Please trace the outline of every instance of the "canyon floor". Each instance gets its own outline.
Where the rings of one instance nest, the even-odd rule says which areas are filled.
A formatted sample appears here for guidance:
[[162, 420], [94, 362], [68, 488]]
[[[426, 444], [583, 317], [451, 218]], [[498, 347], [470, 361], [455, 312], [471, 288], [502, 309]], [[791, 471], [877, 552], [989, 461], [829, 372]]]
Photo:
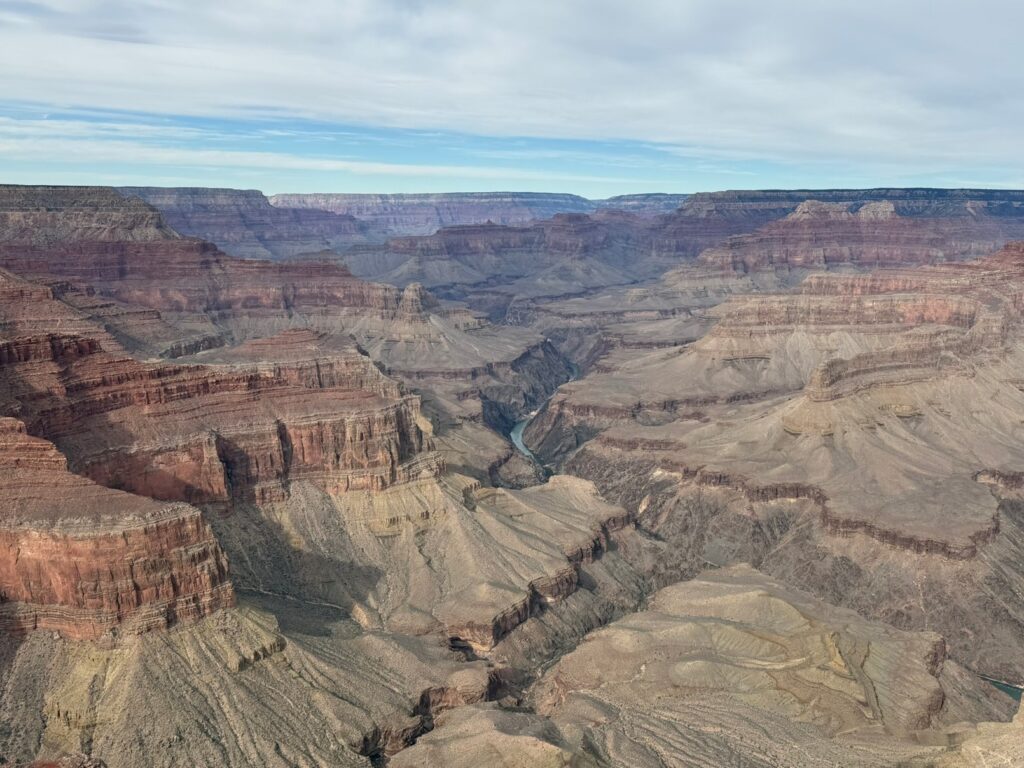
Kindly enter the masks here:
[[255, 190], [0, 186], [0, 766], [71, 767], [588, 766], [601, 767], [1024, 766], [1024, 406], [1024, 192], [909, 189], [764, 191], [630, 196], [595, 202], [570, 195], [280, 195], [269, 199]]

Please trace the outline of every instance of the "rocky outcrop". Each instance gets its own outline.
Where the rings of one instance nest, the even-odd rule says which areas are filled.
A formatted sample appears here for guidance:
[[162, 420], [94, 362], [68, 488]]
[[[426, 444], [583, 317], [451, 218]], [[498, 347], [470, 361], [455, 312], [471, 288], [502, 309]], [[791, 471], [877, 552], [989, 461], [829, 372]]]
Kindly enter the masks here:
[[652, 216], [671, 213], [677, 210], [689, 196], [685, 194], [655, 193], [621, 195], [595, 201], [599, 210], [618, 210], [639, 215]]
[[[926, 267], [879, 270], [868, 274], [811, 276], [791, 294], [738, 297], [714, 310], [720, 321], [703, 339], [682, 350], [616, 351], [600, 361], [595, 372], [563, 389], [525, 431], [527, 446], [568, 471], [596, 480], [603, 493], [633, 509], [657, 502], [660, 486], [717, 490], [739, 529], [755, 520], [753, 533], [727, 532], [723, 522], [689, 523], [712, 561], [729, 562], [735, 549], [783, 579], [869, 615], [908, 628], [935, 627], [948, 636], [954, 656], [1001, 679], [1019, 679], [1024, 650], [1017, 641], [1021, 619], [981, 597], [999, 593], [1008, 602], [1024, 582], [1017, 553], [1021, 545], [1018, 490], [1012, 484], [1024, 461], [1016, 439], [1021, 408], [1021, 289], [1024, 259], [1018, 245], [981, 260]], [[980, 625], [991, 629], [1003, 659], [993, 668], [973, 639]], [[630, 503], [620, 492], [638, 474], [644, 477]], [[871, 584], [872, 575], [885, 581], [885, 590]]]
[[7, 245], [42, 245], [71, 242], [145, 242], [173, 239], [178, 236], [165, 222], [154, 208], [139, 200], [126, 201], [112, 188], [98, 187], [35, 186], [0, 185], [0, 243]]
[[7, 631], [50, 630], [75, 639], [95, 639], [114, 631], [141, 632], [197, 619], [234, 604], [234, 594], [227, 573], [227, 560], [198, 509], [182, 504], [165, 504], [106, 488], [69, 472], [65, 460], [52, 443], [29, 436], [22, 422], [0, 417], [0, 473], [5, 512], [0, 523], [0, 625]]
[[[202, 366], [144, 364], [105, 352], [96, 340], [67, 336], [21, 337], [4, 343], [0, 357], [0, 387], [33, 433], [55, 441], [71, 458], [75, 469], [102, 484], [161, 499], [208, 503], [240, 498], [265, 503], [286, 496], [291, 481], [315, 480], [333, 493], [358, 488], [381, 488], [408, 479], [406, 464], [431, 447], [415, 396], [402, 396], [367, 359], [352, 348], [318, 349], [315, 336], [297, 332], [264, 345], [253, 345], [226, 355], [231, 364]], [[262, 354], [259, 364], [248, 367], [235, 362], [248, 353]]]
[[[239, 607], [167, 633], [121, 636], [115, 645], [67, 642], [48, 633], [33, 633], [20, 642], [0, 690], [0, 707], [5, 723], [18, 722], [18, 728], [0, 730], [0, 752], [18, 766], [36, 759], [58, 762], [58, 755], [82, 751], [114, 768], [174, 768], [183, 764], [244, 768], [256, 762], [271, 768], [284, 768], [298, 759], [310, 765], [361, 768], [401, 748], [428, 729], [445, 708], [484, 700], [492, 694], [491, 673], [482, 662], [466, 662], [432, 641], [352, 631], [352, 622], [306, 603], [245, 598]], [[0, 645], [9, 652], [6, 635]]]
[[[942, 638], [932, 633], [903, 633], [793, 591], [748, 567], [738, 566], [706, 574], [694, 580], [667, 587], [652, 597], [646, 610], [597, 631], [586, 644], [562, 659], [540, 682], [534, 694], [542, 713], [561, 707], [568, 692], [623, 687], [641, 693], [672, 679], [671, 689], [701, 688], [705, 695], [737, 685], [738, 698], [755, 707], [761, 695], [769, 710], [779, 693], [787, 690], [797, 707], [821, 708], [815, 715], [804, 710], [796, 717], [818, 723], [828, 734], [879, 724], [895, 736], [957, 722], [963, 713], [943, 708], [964, 706], [965, 702], [946, 699], [943, 683], [955, 690], [960, 681], [943, 673], [947, 654]], [[802, 697], [797, 689], [813, 680], [826, 692], [820, 697]], [[628, 637], [630, 649], [610, 666], [603, 657], [621, 648]], [[772, 651], [757, 648], [755, 637], [772, 643]], [[728, 653], [715, 652], [725, 642], [733, 651]], [[835, 674], [831, 684], [824, 679]]]
[[[240, 587], [274, 585], [275, 590], [298, 599], [313, 599], [324, 604], [351, 606], [351, 613], [365, 628], [383, 628], [400, 634], [441, 636], [456, 651], [477, 653], [497, 661], [543, 653], [571, 630], [581, 635], [611, 610], [609, 593], [625, 589], [635, 601], [641, 580], [618, 556], [617, 548], [637, 543], [631, 517], [620, 507], [604, 502], [590, 482], [558, 475], [543, 484], [518, 490], [485, 488], [470, 478], [450, 472], [438, 478], [426, 476], [379, 491], [356, 491], [332, 497], [305, 483], [294, 483], [291, 497], [272, 508], [270, 516], [239, 507], [235, 517], [216, 521], [217, 531], [232, 558], [238, 560], [237, 577]], [[545, 628], [543, 622], [564, 612], [564, 628]], [[273, 533], [280, 526], [289, 532], [290, 551]], [[597, 587], [592, 581], [607, 566], [607, 582]]]
[[231, 258], [209, 243], [182, 239], [173, 241], [145, 243], [116, 242], [63, 244], [51, 247], [28, 247], [0, 246], [0, 265], [19, 275], [35, 279], [59, 279], [91, 285], [100, 295], [132, 305], [169, 313], [279, 312], [325, 306], [339, 312], [360, 310], [396, 310], [399, 293], [393, 287], [367, 283], [352, 276], [343, 266], [317, 262], [289, 264]]
[[[443, 623], [450, 642], [457, 647], [467, 647], [478, 653], [487, 654], [506, 636], [533, 616], [573, 594], [579, 586], [579, 569], [601, 557], [613, 544], [617, 533], [632, 526], [632, 520], [625, 510], [607, 504], [594, 494], [592, 486], [575, 478], [556, 476], [543, 485], [517, 491], [498, 489], [484, 489], [474, 492], [471, 500], [475, 514], [494, 517], [494, 523], [508, 515], [528, 519], [534, 535], [544, 535], [549, 543], [532, 555], [540, 561], [551, 559], [540, 572], [526, 576], [525, 585], [500, 585], [490, 581], [456, 592], [438, 609], [438, 617]], [[585, 499], [594, 509], [584, 511], [585, 505], [572, 502]], [[492, 522], [488, 527], [498, 531]]]
[[[969, 723], [1008, 716], [1010, 703], [947, 658], [942, 638], [934, 633], [901, 632], [814, 599], [744, 566], [709, 572], [657, 592], [643, 609], [590, 634], [585, 642], [549, 667], [525, 697], [530, 710], [477, 705], [443, 716], [433, 731], [394, 759], [396, 766], [439, 764], [468, 767], [496, 759], [501, 766], [519, 765], [506, 755], [528, 755], [532, 764], [607, 767], [720, 765], [799, 766], [819, 763], [881, 767], [899, 763], [922, 764], [956, 754], [954, 745], [975, 728]], [[994, 735], [1010, 726], [988, 722], [979, 729]], [[495, 744], [503, 748], [493, 759]]]
[[[87, 321], [65, 324], [64, 317], [75, 315], [49, 291], [11, 277], [0, 281], [7, 299], [0, 312], [0, 409], [23, 420], [31, 433], [53, 441], [68, 455], [74, 469], [103, 484], [157, 498], [198, 503], [224, 503], [237, 498], [264, 502], [285, 497], [293, 480], [315, 480], [336, 493], [355, 488], [382, 488], [441, 465], [439, 460], [419, 461], [431, 451], [430, 427], [420, 415], [418, 397], [405, 395], [397, 383], [389, 379], [348, 339], [298, 329], [231, 349], [204, 353], [202, 365], [142, 363], [126, 355], [109, 335], [92, 335]], [[68, 333], [40, 332], [46, 327], [67, 327]]]
[[539, 219], [547, 219], [559, 213], [579, 212], [586, 213], [595, 209], [595, 203], [574, 195], [538, 193], [497, 193], [371, 194], [322, 193], [318, 194], [278, 194], [269, 198], [272, 205], [286, 209], [312, 209], [353, 216], [370, 223], [373, 229], [389, 235], [429, 235], [444, 227], [488, 223], [507, 225], [520, 224]]
[[259, 190], [190, 188], [124, 187], [118, 190], [128, 198], [141, 199], [158, 210], [166, 222], [179, 233], [212, 242], [229, 254], [243, 258], [278, 259], [326, 249], [342, 249], [367, 241], [367, 225], [348, 214], [303, 207], [282, 207], [273, 205]]
[[1010, 240], [1024, 236], [1024, 203], [1008, 193], [1005, 200], [946, 199], [940, 206], [929, 200], [865, 200], [854, 202], [827, 202], [816, 199], [804, 201], [790, 214], [751, 233], [738, 236], [701, 254], [700, 261], [710, 267], [727, 268], [743, 273], [755, 270], [825, 268], [846, 264], [869, 267], [932, 263], [981, 256], [996, 250]]

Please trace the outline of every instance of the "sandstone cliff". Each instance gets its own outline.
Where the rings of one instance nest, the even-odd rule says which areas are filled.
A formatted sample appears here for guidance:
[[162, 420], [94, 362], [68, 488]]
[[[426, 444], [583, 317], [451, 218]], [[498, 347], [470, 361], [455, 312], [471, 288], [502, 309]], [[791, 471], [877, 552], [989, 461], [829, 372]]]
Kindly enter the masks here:
[[227, 356], [232, 362], [256, 352], [259, 363], [198, 366], [146, 364], [105, 351], [100, 343], [87, 337], [50, 335], [12, 338], [0, 347], [0, 398], [27, 423], [31, 432], [55, 441], [71, 458], [75, 470], [105, 485], [163, 499], [199, 503], [226, 502], [235, 497], [265, 501], [286, 496], [290, 482], [312, 478], [333, 491], [385, 487], [406, 478], [404, 465], [431, 447], [418, 408], [418, 398], [404, 395], [352, 346], [320, 347], [314, 335], [298, 332], [284, 335], [264, 346], [244, 347]]
[[171, 239], [178, 237], [155, 209], [139, 200], [127, 202], [112, 188], [98, 187], [32, 186], [0, 185], [0, 243], [7, 245], [43, 245], [60, 242], [112, 242], [119, 241], [142, 242]]
[[227, 560], [198, 509], [182, 504], [165, 504], [102, 487], [68, 471], [66, 460], [51, 443], [28, 435], [22, 422], [0, 417], [0, 474], [4, 500], [0, 531], [0, 624], [5, 631], [52, 630], [74, 639], [95, 639], [114, 631], [141, 632], [199, 618], [234, 604], [233, 590], [227, 575]]

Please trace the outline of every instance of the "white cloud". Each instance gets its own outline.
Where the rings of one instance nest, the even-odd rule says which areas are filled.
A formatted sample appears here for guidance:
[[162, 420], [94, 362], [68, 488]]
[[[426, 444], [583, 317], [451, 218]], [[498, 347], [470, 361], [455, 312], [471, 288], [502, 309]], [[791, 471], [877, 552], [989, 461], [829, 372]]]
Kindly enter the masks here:
[[333, 172], [359, 175], [440, 178], [452, 177], [464, 179], [509, 179], [519, 181], [561, 181], [573, 183], [644, 183], [639, 179], [497, 167], [374, 162], [303, 156], [280, 152], [238, 151], [142, 144], [135, 141], [105, 138], [106, 132], [101, 130], [98, 139], [88, 138], [89, 123], [69, 123], [73, 127], [66, 138], [16, 136], [0, 119], [0, 156], [16, 157], [22, 161], [36, 161], [71, 165], [142, 164], [175, 168], [190, 167], [195, 168]]
[[1017, 38], [1024, 19], [1024, 5], [1013, 0], [980, 0], [970, 3], [941, 0], [832, 0], [828, 2], [741, 0], [520, 0], [423, 2], [416, 0], [221, 0], [213, 4], [153, 0], [21, 0], [0, 9], [0, 100], [204, 116], [283, 114], [347, 123], [458, 131], [489, 135], [633, 140], [670, 145], [698, 157], [748, 157], [782, 162], [831, 161], [885, 163], [914, 172], [924, 168], [961, 169], [1024, 162], [1020, 125], [1024, 123], [1023, 56]]

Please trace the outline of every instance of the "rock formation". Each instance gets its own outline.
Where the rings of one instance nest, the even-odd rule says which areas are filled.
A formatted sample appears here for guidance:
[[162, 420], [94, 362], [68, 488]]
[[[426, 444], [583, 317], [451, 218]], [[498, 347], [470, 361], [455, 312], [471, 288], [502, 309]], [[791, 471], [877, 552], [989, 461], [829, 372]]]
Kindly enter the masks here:
[[0, 532], [0, 627], [5, 632], [51, 630], [73, 639], [95, 639], [114, 631], [141, 632], [203, 617], [235, 603], [232, 586], [227, 577], [227, 560], [198, 509], [184, 504], [168, 504], [106, 488], [68, 471], [67, 462], [52, 443], [28, 435], [24, 424], [12, 418], [0, 418], [0, 476], [4, 501]]
[[271, 197], [270, 202], [275, 206], [287, 209], [312, 209], [352, 216], [371, 225], [372, 229], [388, 235], [429, 235], [444, 227], [492, 223], [503, 225], [521, 224], [538, 219], [546, 219], [560, 213], [587, 213], [596, 209], [593, 202], [574, 195], [535, 193], [451, 193], [429, 194], [332, 194], [279, 194]]
[[[159, 766], [580, 765], [968, 765], [981, 754], [1012, 754], [1019, 730], [1009, 698], [977, 675], [1024, 683], [1024, 457], [1021, 453], [1024, 251], [1018, 245], [978, 260], [967, 257], [1013, 233], [1022, 202], [1015, 192], [888, 190], [729, 193], [588, 203], [592, 208], [511, 225], [479, 223], [349, 247], [341, 215], [269, 206], [261, 196], [231, 191], [145, 190], [174, 226], [142, 200], [102, 189], [0, 187], [0, 625], [0, 763], [102, 761], [112, 768]], [[277, 261], [240, 258], [190, 234], [198, 231], [231, 247], [295, 255], [307, 246], [331, 251]], [[541, 462], [519, 452], [503, 435], [534, 409], [524, 437]], [[386, 275], [398, 285], [365, 282], [340, 263], [341, 248], [357, 274]]]
[[[205, 242], [172, 237], [143, 243], [129, 242], [55, 241], [44, 246], [0, 244], [0, 264], [23, 276], [49, 284], [67, 314], [69, 305], [109, 332], [130, 352], [178, 357], [303, 326], [322, 333], [353, 335], [385, 368], [427, 394], [430, 405], [440, 408], [439, 420], [471, 433], [465, 437], [486, 450], [466, 468], [485, 477], [489, 467], [499, 462], [506, 447], [475, 428], [487, 421], [514, 419], [537, 404], [570, 373], [567, 363], [539, 334], [519, 329], [493, 327], [465, 310], [441, 306], [416, 285], [402, 290], [359, 280], [338, 264], [308, 261], [288, 263], [235, 259]], [[45, 188], [36, 195], [45, 202]]]
[[[569, 455], [568, 470], [595, 479], [603, 491], [630, 507], [629, 474], [663, 471], [670, 486], [711, 488], [726, 514], [752, 514], [758, 528], [745, 553], [772, 573], [866, 614], [908, 628], [936, 628], [948, 637], [954, 657], [993, 676], [1020, 677], [1019, 614], [981, 596], [1016, 593], [1024, 579], [1017, 554], [1022, 542], [1016, 489], [1005, 481], [1024, 460], [1017, 449], [1020, 407], [1020, 292], [1024, 279], [1020, 247], [975, 262], [851, 275], [811, 276], [794, 295], [740, 297], [718, 308], [719, 324], [690, 348], [641, 351], [562, 389], [525, 433], [528, 444], [550, 460]], [[982, 650], [970, 626], [985, 626], [999, 652]], [[825, 570], [854, 567], [845, 577], [807, 566], [827, 554]], [[646, 493], [653, 525], [659, 525], [657, 494]]]
[[177, 238], [176, 234], [154, 208], [139, 200], [125, 201], [114, 189], [100, 187], [34, 186], [1, 185], [0, 190], [0, 243], [6, 245], [43, 245], [72, 242], [144, 242]]
[[325, 350], [308, 331], [281, 335], [268, 344], [243, 347], [226, 357], [233, 361], [250, 352], [260, 353], [259, 365], [190, 366], [140, 363], [126, 356], [108, 353], [98, 341], [88, 337], [52, 334], [8, 339], [0, 348], [0, 395], [12, 413], [25, 420], [31, 433], [54, 441], [71, 459], [74, 470], [108, 486], [156, 498], [201, 503], [225, 502], [235, 497], [264, 501], [286, 497], [291, 481], [314, 478], [328, 489], [384, 488], [430, 466], [429, 458], [419, 456], [431, 446], [415, 397], [406, 397], [353, 347]]
[[583, 295], [613, 286], [647, 281], [698, 257], [712, 269], [744, 271], [768, 267], [787, 270], [847, 263], [866, 265], [918, 263], [983, 255], [1024, 234], [1024, 200], [1017, 192], [876, 189], [778, 192], [731, 192], [691, 194], [676, 209], [662, 215], [632, 215], [630, 205], [600, 207], [589, 213], [559, 213], [545, 220], [506, 225], [493, 222], [445, 227], [430, 235], [397, 237], [382, 245], [358, 246], [343, 255], [344, 261], [360, 277], [402, 285], [417, 281], [449, 298], [464, 299], [494, 319], [506, 316], [513, 299]]
[[243, 258], [280, 259], [303, 253], [332, 249], [344, 249], [367, 240], [373, 234], [364, 223], [349, 215], [310, 208], [292, 208], [275, 206], [258, 190], [187, 188], [125, 187], [118, 191], [127, 197], [141, 199], [158, 210], [168, 224], [180, 233], [212, 242], [229, 254]]
[[528, 695], [537, 715], [477, 706], [447, 714], [436, 731], [396, 758], [395, 765], [478, 765], [500, 744], [504, 755], [498, 765], [520, 765], [510, 755], [529, 754], [537, 765], [622, 766], [653, 765], [676, 766], [707, 765], [805, 766], [812, 765], [888, 766], [943, 757], [964, 731], [963, 720], [1006, 716], [1011, 704], [946, 658], [941, 638], [934, 634], [900, 632], [797, 593], [745, 566], [710, 573], [659, 591], [645, 609], [597, 631], [548, 670]]
[[1009, 204], [1010, 210], [1004, 210], [1003, 204], [968, 200], [953, 206], [950, 200], [936, 211], [930, 208], [919, 209], [904, 202], [889, 200], [850, 203], [807, 200], [786, 217], [768, 224], [752, 233], [735, 237], [702, 253], [699, 260], [712, 267], [733, 269], [740, 272], [770, 269], [831, 268], [846, 264], [869, 267], [920, 263], [924, 264], [987, 255], [1012, 239], [1024, 237], [1024, 201]]
[[684, 203], [688, 196], [684, 194], [654, 193], [621, 195], [595, 201], [599, 210], [618, 210], [641, 215], [652, 216], [671, 213], [675, 211]]
[[280, 768], [296, 764], [369, 768], [371, 759], [395, 752], [429, 728], [434, 717], [445, 709], [486, 699], [492, 683], [486, 665], [458, 658], [435, 644], [360, 631], [336, 609], [250, 596], [240, 608], [219, 612], [203, 621], [176, 630], [124, 637], [114, 646], [70, 642], [39, 631], [24, 638], [12, 655], [6, 637], [0, 638], [6, 672], [0, 687], [0, 717], [19, 726], [12, 731], [0, 730], [0, 753], [18, 765], [81, 751], [109, 766], [264, 766]]

